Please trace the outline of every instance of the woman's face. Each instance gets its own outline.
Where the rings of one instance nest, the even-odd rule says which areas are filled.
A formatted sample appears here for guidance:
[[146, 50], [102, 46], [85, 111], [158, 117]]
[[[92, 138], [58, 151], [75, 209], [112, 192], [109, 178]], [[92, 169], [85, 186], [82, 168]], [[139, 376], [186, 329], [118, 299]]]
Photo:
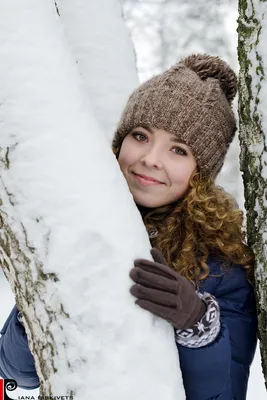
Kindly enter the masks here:
[[135, 201], [139, 205], [150, 208], [158, 207], [172, 203], [182, 197], [185, 193], [188, 187], [190, 177], [196, 168], [196, 161], [190, 149], [186, 144], [179, 141], [176, 136], [162, 129], [137, 127], [128, 134], [123, 141], [118, 160], [120, 167]]

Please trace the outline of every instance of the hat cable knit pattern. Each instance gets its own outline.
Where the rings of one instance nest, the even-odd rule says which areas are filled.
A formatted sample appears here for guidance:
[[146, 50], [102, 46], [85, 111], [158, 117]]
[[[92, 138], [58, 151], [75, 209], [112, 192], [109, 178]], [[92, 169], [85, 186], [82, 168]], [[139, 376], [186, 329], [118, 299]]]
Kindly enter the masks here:
[[203, 176], [215, 179], [222, 166], [229, 146], [233, 139], [236, 128], [236, 120], [231, 106], [237, 90], [237, 79], [233, 70], [219, 57], [198, 54], [189, 56], [173, 66], [163, 73], [153, 77], [139, 86], [130, 96], [116, 130], [112, 145], [114, 149], [120, 148], [125, 137], [132, 129], [138, 126], [148, 126], [163, 129], [174, 134], [191, 148], [198, 165], [199, 169]]

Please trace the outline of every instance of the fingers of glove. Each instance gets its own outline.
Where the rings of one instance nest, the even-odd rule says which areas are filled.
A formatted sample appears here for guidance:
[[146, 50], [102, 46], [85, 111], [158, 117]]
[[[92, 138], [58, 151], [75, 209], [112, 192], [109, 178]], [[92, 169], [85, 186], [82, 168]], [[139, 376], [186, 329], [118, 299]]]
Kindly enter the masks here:
[[146, 271], [174, 280], [176, 280], [176, 274], [178, 274], [174, 271], [168, 266], [154, 262], [148, 260], [142, 259], [136, 259], [134, 262], [135, 267], [139, 267]]
[[156, 316], [162, 318], [170, 323], [174, 326], [176, 325], [175, 316], [175, 309], [171, 309], [167, 307], [159, 305], [149, 301], [140, 299], [142, 300], [136, 300], [136, 304], [142, 308], [150, 312]]
[[159, 275], [152, 272], [149, 272], [138, 267], [134, 267], [130, 272], [130, 276], [132, 280], [138, 284], [148, 287], [161, 290], [167, 292], [175, 294], [177, 293], [177, 281], [172, 279], [167, 278]]
[[142, 285], [133, 285], [130, 290], [131, 294], [137, 298], [139, 299], [146, 300], [153, 302], [159, 305], [163, 305], [169, 307], [176, 307], [176, 295], [170, 293], [155, 289], [146, 287]]
[[152, 248], [150, 251], [150, 252], [152, 256], [154, 261], [161, 264], [166, 265], [167, 265], [167, 264], [161, 252], [161, 251], [156, 248]]

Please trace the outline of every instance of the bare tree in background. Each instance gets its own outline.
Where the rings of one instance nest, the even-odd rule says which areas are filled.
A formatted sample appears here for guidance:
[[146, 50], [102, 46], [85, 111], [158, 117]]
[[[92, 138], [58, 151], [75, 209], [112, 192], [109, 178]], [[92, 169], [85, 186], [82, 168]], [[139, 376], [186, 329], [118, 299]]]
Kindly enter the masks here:
[[124, 8], [124, 15], [131, 30], [137, 53], [137, 57], [139, 72], [141, 80], [148, 78], [153, 73], [157, 73], [168, 67], [178, 59], [187, 55], [193, 52], [206, 52], [210, 54], [219, 55], [236, 66], [237, 64], [236, 53], [236, 38], [229, 37], [228, 25], [237, 15], [237, 0], [196, 0], [192, 3], [185, 0], [123, 0]]

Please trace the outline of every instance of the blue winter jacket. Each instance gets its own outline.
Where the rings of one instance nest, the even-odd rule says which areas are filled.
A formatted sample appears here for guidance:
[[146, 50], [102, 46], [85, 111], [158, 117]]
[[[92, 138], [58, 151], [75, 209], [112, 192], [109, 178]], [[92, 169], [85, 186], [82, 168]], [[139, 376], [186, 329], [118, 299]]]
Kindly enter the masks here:
[[[187, 400], [244, 400], [246, 396], [249, 369], [255, 352], [257, 327], [255, 306], [252, 287], [247, 280], [243, 268], [236, 266], [226, 270], [221, 266], [219, 261], [209, 259], [210, 276], [201, 284], [200, 292], [208, 292], [214, 295], [219, 302], [221, 311], [221, 332], [215, 341], [209, 345], [196, 349], [191, 349], [177, 344], [186, 395]], [[5, 378], [14, 378], [20, 387], [27, 389], [32, 389], [39, 386], [39, 381], [35, 370], [33, 358], [28, 348], [27, 339], [24, 329], [18, 319], [18, 310], [16, 305], [11, 312], [1, 332], [2, 336], [0, 340], [0, 375]]]

